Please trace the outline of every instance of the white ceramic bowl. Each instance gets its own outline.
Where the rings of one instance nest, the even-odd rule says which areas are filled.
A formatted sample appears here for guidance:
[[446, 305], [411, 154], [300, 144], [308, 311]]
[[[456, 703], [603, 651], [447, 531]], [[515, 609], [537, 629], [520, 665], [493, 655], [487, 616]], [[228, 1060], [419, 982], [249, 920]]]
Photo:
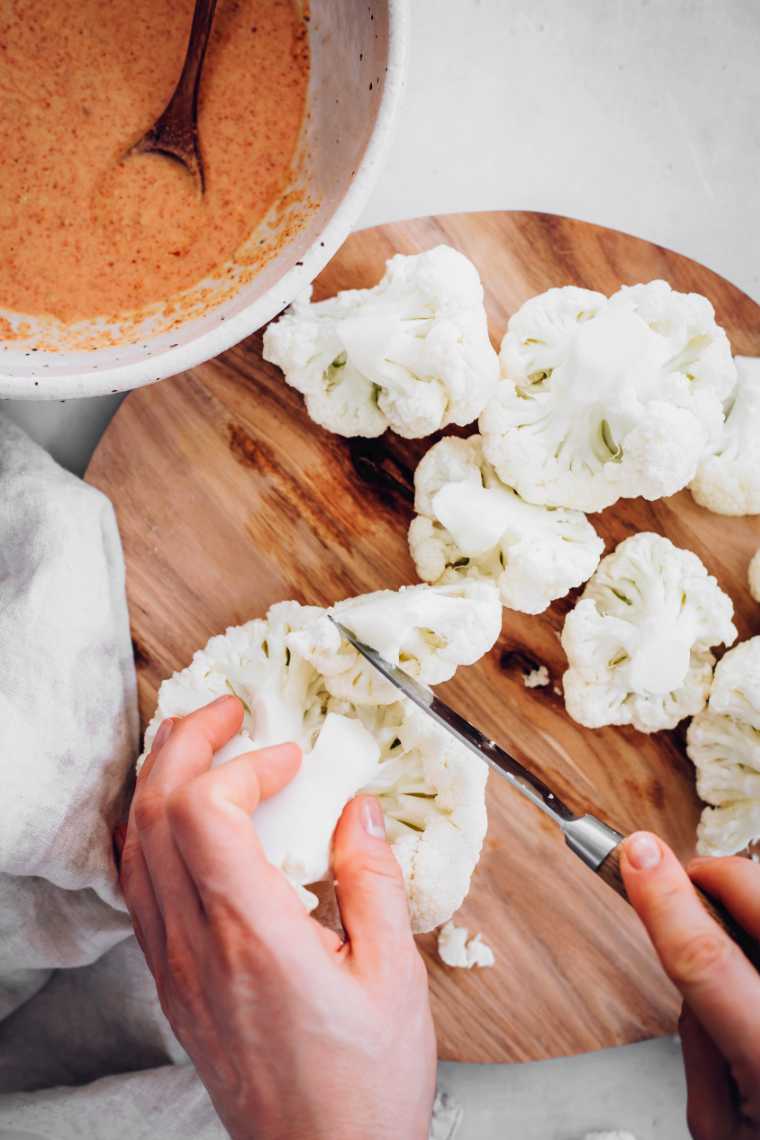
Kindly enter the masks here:
[[[262, 268], [211, 308], [169, 330], [161, 331], [161, 320], [153, 319], [125, 338], [120, 328], [99, 322], [79, 326], [75, 333], [31, 319], [29, 332], [21, 339], [0, 340], [0, 397], [20, 399], [63, 399], [120, 392], [157, 381], [212, 358], [264, 325], [312, 281], [344, 240], [364, 206], [381, 167], [402, 92], [408, 33], [407, 0], [310, 0], [311, 73], [308, 109], [295, 184], [314, 204], [312, 209], [275, 210], [249, 240], [251, 249], [265, 251]], [[112, 338], [112, 346], [87, 350], [75, 347], [105, 333]], [[56, 351], [43, 348], [52, 335]], [[17, 319], [0, 309], [0, 318]]]

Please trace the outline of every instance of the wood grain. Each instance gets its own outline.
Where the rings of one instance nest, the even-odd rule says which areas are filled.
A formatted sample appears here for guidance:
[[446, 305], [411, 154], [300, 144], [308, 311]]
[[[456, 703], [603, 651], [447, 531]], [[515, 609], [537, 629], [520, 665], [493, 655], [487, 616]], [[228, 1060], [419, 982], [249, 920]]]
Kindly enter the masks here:
[[[288, 598], [320, 604], [376, 588], [397, 586], [416, 578], [404, 538], [411, 515], [413, 470], [431, 441], [342, 440], [317, 428], [306, 418], [301, 399], [261, 357], [258, 334], [213, 362], [126, 398], [92, 460], [87, 478], [113, 499], [122, 531], [142, 717], [150, 717], [160, 679], [186, 663], [210, 635], [265, 611], [272, 602]], [[435, 958], [433, 936], [419, 940], [428, 963], [441, 1057], [469, 1061], [525, 1061], [595, 1049], [674, 1031], [677, 1003], [629, 906], [569, 853], [549, 821], [492, 774], [489, 783], [489, 834], [461, 920], [492, 944], [498, 961], [493, 970], [450, 971]], [[647, 737], [631, 729], [584, 730], [566, 716], [558, 689], [565, 664], [558, 637], [572, 595], [536, 618], [505, 611], [503, 635], [491, 655], [442, 688], [442, 695], [511, 751], [528, 761], [578, 811], [591, 810], [624, 832], [640, 827], [656, 830], [684, 858], [692, 853], [699, 807], [681, 730]], [[485, 283], [491, 335], [498, 344], [509, 316], [526, 298], [553, 285], [576, 284], [610, 293], [622, 284], [664, 277], [679, 290], [696, 290], [710, 297], [737, 353], [760, 355], [760, 310], [746, 295], [704, 267], [653, 244], [593, 225], [540, 213], [488, 213], [413, 220], [353, 234], [315, 284], [317, 297], [377, 282], [387, 256], [449, 242], [474, 259]], [[760, 611], [746, 592], [746, 562], [760, 542], [759, 520], [724, 519], [701, 510], [685, 492], [661, 502], [626, 501], [592, 518], [609, 548], [636, 530], [654, 530], [697, 552], [736, 601], [740, 636], [760, 632]], [[551, 686], [526, 690], [522, 674], [540, 662], [550, 668]]]

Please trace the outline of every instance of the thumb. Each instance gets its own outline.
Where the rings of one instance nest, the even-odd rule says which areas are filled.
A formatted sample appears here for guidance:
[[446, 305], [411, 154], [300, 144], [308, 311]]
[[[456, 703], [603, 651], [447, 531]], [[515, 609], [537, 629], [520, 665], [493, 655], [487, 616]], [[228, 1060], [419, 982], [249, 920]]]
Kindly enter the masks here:
[[385, 837], [385, 822], [381, 805], [375, 797], [363, 795], [355, 798], [346, 806], [336, 829], [333, 844], [333, 866], [337, 898], [343, 924], [350, 942], [352, 955], [361, 966], [364, 962], [371, 969], [379, 964], [393, 962], [394, 956], [400, 948], [413, 942], [405, 887], [400, 867]]

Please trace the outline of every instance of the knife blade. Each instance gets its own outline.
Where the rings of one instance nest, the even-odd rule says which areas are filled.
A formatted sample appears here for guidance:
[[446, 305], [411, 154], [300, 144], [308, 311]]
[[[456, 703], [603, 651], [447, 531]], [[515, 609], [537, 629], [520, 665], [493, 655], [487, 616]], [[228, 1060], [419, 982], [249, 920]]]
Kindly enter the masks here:
[[[475, 727], [425, 685], [421, 684], [401, 669], [386, 661], [379, 652], [359, 639], [337, 619], [328, 615], [342, 636], [389, 682], [441, 727], [455, 737], [463, 746], [486, 762], [518, 791], [556, 823], [563, 833], [566, 844], [579, 858], [625, 900], [629, 902], [620, 868], [620, 846], [625, 836], [592, 814], [574, 815], [568, 807], [545, 783], [518, 760]], [[760, 969], [760, 949], [723, 906], [695, 886], [695, 891], [704, 909], [742, 949], [754, 964]]]
[[485, 735], [427, 687], [421, 684], [401, 669], [387, 662], [378, 651], [364, 643], [336, 619], [331, 617], [342, 636], [381, 674], [424, 712], [468, 749], [487, 763], [559, 826], [569, 847], [593, 870], [597, 870], [624, 838], [621, 834], [592, 815], [576, 816], [562, 800], [538, 777], [517, 759]]

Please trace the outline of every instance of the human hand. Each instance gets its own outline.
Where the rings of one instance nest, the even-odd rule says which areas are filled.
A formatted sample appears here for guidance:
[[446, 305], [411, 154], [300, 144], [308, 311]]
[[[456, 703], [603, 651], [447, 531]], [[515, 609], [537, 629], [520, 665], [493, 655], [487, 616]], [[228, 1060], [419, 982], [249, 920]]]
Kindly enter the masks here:
[[222, 1121], [235, 1140], [422, 1140], [427, 1137], [434, 1090], [436, 1053], [425, 969], [411, 932], [401, 871], [384, 837], [383, 813], [374, 797], [357, 797], [345, 808], [334, 837], [333, 868], [346, 942], [308, 916], [286, 878], [266, 861], [250, 818], [259, 801], [279, 791], [298, 771], [301, 751], [291, 744], [246, 754], [212, 769], [212, 756], [241, 728], [242, 708], [236, 697], [224, 697], [186, 717], [163, 722], [136, 785], [121, 861], [121, 882], [137, 936], [155, 980], [162, 1008], [177, 1036], [192, 1059]]
[[640, 831], [624, 841], [620, 865], [629, 898], [647, 928], [664, 968], [685, 999], [680, 1027], [688, 1093], [687, 1117], [693, 1140], [757, 1140], [760, 1136], [760, 975], [740, 949], [703, 909], [689, 879], [726, 908], [751, 937], [760, 940], [760, 866], [742, 857], [694, 859], [687, 874], [671, 850], [658, 838]]

